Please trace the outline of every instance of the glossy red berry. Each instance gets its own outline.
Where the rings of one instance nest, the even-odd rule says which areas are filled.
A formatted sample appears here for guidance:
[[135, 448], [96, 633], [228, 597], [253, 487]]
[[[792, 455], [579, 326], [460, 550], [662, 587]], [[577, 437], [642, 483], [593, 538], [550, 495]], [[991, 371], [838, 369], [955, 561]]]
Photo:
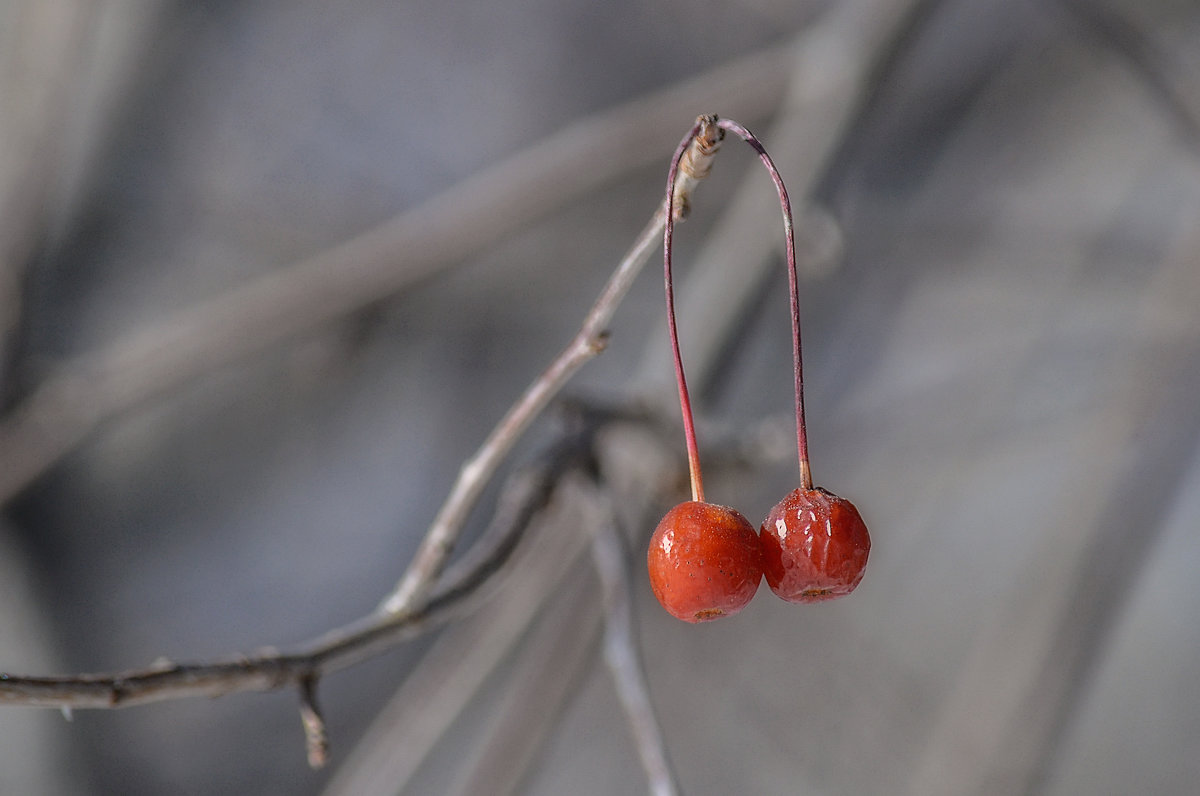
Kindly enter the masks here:
[[676, 505], [662, 519], [653, 533], [647, 557], [651, 587], [658, 600], [669, 613], [685, 622], [698, 623], [737, 613], [749, 603], [758, 589], [763, 573], [763, 552], [758, 534], [744, 516], [732, 508], [693, 500]]
[[833, 599], [848, 594], [855, 589], [863, 577], [871, 545], [869, 534], [860, 514], [851, 502], [819, 488], [801, 489], [793, 491], [770, 511], [760, 530], [764, 559], [764, 573], [771, 590], [788, 602], [809, 603]]

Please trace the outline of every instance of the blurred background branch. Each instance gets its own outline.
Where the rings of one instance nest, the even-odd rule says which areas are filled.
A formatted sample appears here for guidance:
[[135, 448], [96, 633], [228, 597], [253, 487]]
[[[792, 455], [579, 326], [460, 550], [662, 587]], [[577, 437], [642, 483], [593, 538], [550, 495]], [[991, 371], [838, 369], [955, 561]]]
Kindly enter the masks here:
[[0, 423], [0, 501], [8, 499], [83, 440], [100, 424], [188, 381], [323, 323], [360, 310], [483, 249], [572, 199], [604, 186], [622, 174], [660, 159], [671, 143], [668, 127], [710, 103], [726, 104], [734, 97], [754, 115], [770, 110], [781, 88], [788, 49], [771, 49], [723, 67], [671, 89], [574, 124], [481, 173], [427, 203], [339, 245], [149, 326], [58, 368]]

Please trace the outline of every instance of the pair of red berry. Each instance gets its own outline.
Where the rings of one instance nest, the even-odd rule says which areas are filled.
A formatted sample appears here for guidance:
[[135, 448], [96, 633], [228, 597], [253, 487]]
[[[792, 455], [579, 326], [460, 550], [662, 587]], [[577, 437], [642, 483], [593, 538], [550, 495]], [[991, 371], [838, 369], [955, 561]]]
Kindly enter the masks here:
[[[772, 591], [788, 602], [808, 603], [832, 599], [850, 593], [862, 579], [870, 549], [870, 536], [856, 508], [848, 501], [813, 485], [809, 465], [804, 413], [798, 285], [790, 201], [778, 170], [757, 138], [737, 122], [702, 116], [677, 149], [668, 174], [664, 245], [664, 267], [668, 321], [686, 437], [693, 499], [673, 507], [657, 526], [651, 539], [647, 560], [652, 591], [669, 614], [694, 624], [736, 613], [750, 603], [764, 574]], [[671, 259], [676, 176], [683, 156], [702, 129], [710, 133], [712, 126], [735, 133], [755, 149], [775, 183], [783, 210], [792, 319], [797, 439], [801, 485], [773, 508], [757, 532], [742, 514], [729, 507], [705, 502], [693, 418], [679, 349], [673, 294]]]
[[772, 509], [758, 532], [736, 509], [696, 500], [679, 503], [662, 518], [653, 535], [647, 559], [652, 591], [666, 610], [679, 619], [696, 624], [736, 613], [752, 600], [764, 575], [772, 591], [788, 602], [807, 603], [833, 599], [850, 593], [862, 579], [870, 548], [868, 531], [853, 503], [821, 489], [797, 488]]

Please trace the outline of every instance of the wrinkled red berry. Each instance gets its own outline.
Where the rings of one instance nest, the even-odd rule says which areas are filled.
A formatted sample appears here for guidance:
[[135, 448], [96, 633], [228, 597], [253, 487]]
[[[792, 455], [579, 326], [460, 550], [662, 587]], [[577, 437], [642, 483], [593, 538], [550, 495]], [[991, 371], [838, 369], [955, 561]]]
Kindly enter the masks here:
[[772, 591], [788, 602], [807, 603], [837, 598], [853, 591], [863, 577], [871, 545], [869, 534], [860, 514], [851, 502], [819, 488], [808, 490], [797, 488], [772, 509], [760, 529], [764, 560], [764, 574]]
[[658, 600], [669, 613], [685, 622], [698, 623], [737, 613], [748, 604], [757, 590], [763, 574], [763, 552], [758, 535], [745, 517], [732, 508], [698, 501], [688, 501], [675, 506], [662, 519], [653, 533], [647, 557], [651, 587]]

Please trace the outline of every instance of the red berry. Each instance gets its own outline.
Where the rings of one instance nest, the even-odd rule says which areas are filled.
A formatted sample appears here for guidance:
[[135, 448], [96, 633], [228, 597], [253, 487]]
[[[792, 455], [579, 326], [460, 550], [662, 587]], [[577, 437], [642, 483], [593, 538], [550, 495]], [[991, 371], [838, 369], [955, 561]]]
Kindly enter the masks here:
[[863, 577], [871, 545], [867, 528], [853, 504], [820, 488], [794, 490], [770, 511], [760, 530], [764, 559], [764, 573], [770, 588], [785, 601], [800, 603], [815, 602], [837, 598], [853, 591]]
[[688, 501], [675, 506], [662, 519], [653, 533], [647, 558], [651, 587], [658, 600], [669, 613], [685, 622], [698, 623], [737, 613], [748, 604], [759, 586], [763, 572], [763, 552], [758, 535], [747, 519], [735, 509], [699, 501]]

